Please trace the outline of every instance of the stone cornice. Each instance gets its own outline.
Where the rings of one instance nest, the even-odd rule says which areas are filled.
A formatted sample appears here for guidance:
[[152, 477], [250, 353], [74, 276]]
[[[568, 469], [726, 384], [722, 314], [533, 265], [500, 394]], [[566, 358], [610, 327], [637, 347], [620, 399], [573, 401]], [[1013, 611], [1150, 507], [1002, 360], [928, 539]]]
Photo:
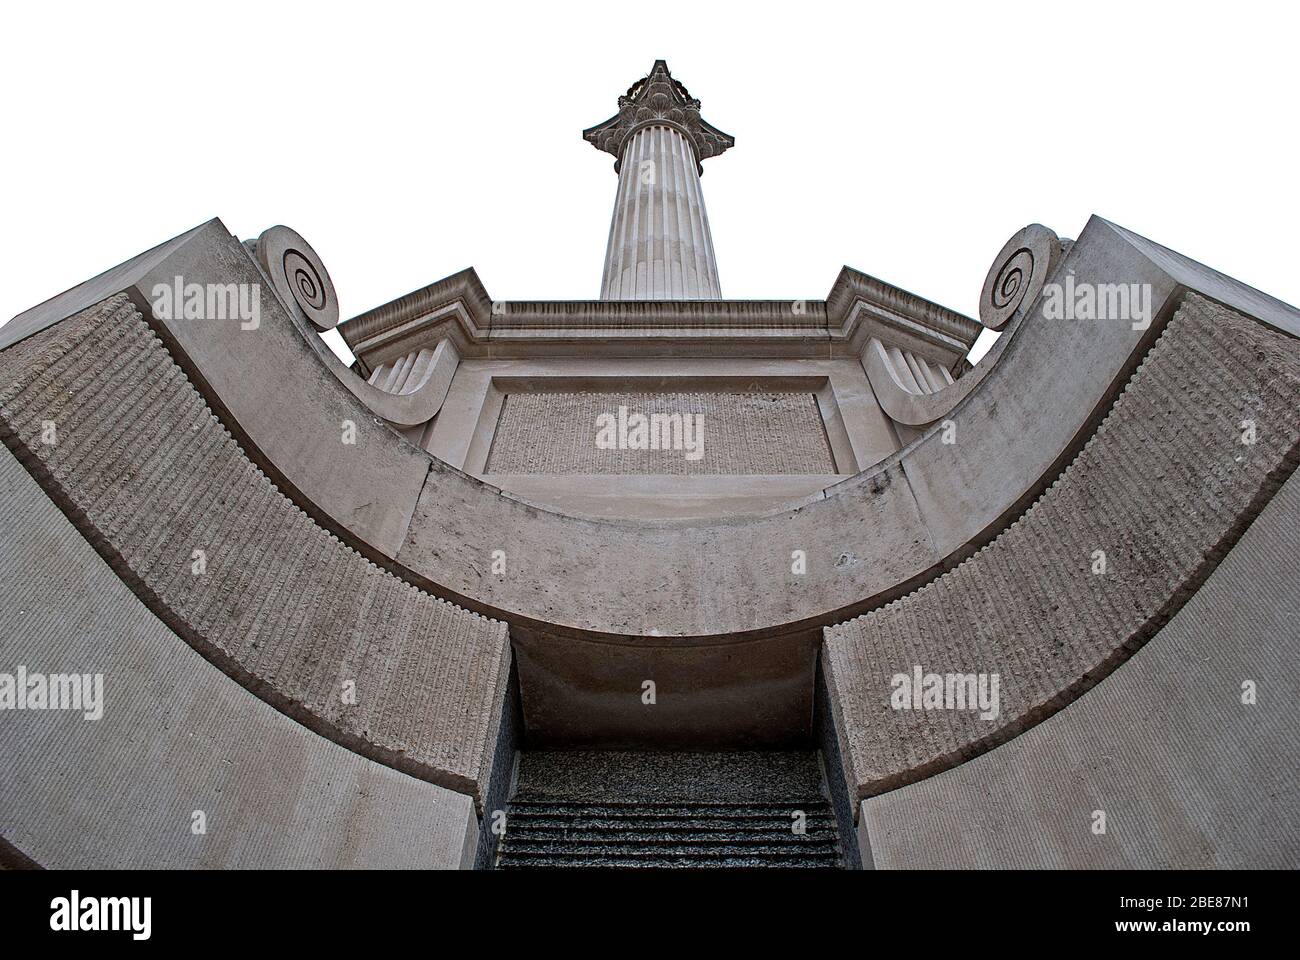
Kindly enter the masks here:
[[592, 329], [611, 327], [621, 330], [650, 326], [688, 331], [705, 327], [712, 331], [725, 330], [784, 329], [825, 336], [826, 314], [824, 301], [737, 301], [715, 300], [684, 301], [644, 300], [640, 301], [511, 301], [498, 304], [491, 328], [494, 337], [511, 330], [554, 328], [558, 326]]
[[710, 355], [819, 356], [859, 354], [870, 337], [914, 351], [950, 367], [969, 350], [981, 328], [976, 321], [855, 270], [843, 268], [827, 300], [733, 301], [492, 301], [475, 272], [470, 268], [349, 320], [337, 328], [360, 361], [364, 375], [382, 363], [418, 347], [434, 347], [441, 338], [451, 338], [463, 357], [548, 355], [611, 355], [632, 349], [643, 355], [686, 355], [703, 350]]
[[968, 352], [983, 328], [978, 321], [849, 267], [844, 266], [837, 278], [827, 299], [826, 307], [830, 329], [840, 336], [864, 344], [872, 336], [900, 347], [913, 350], [950, 368]]
[[434, 346], [441, 337], [449, 335], [448, 326], [453, 326], [459, 335], [452, 338], [462, 350], [477, 341], [486, 340], [493, 303], [473, 268], [468, 268], [448, 277], [354, 317], [336, 328], [360, 362], [362, 374], [367, 375], [383, 361], [420, 345]]

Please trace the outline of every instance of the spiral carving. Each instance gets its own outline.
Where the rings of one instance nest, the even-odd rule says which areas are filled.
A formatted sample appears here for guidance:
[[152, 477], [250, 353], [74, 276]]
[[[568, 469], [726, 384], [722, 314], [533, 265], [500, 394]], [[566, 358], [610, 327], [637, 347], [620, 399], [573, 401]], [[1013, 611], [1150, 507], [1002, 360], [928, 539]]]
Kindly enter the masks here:
[[979, 316], [983, 325], [996, 331], [1001, 330], [1015, 317], [1034, 302], [1063, 256], [1063, 244], [1055, 233], [1041, 224], [1031, 224], [1018, 232], [1005, 244], [988, 272], [980, 297]]
[[259, 264], [286, 305], [321, 331], [331, 329], [338, 323], [340, 315], [337, 297], [331, 280], [321, 260], [309, 243], [295, 231], [281, 224], [265, 230], [258, 238], [254, 247]]

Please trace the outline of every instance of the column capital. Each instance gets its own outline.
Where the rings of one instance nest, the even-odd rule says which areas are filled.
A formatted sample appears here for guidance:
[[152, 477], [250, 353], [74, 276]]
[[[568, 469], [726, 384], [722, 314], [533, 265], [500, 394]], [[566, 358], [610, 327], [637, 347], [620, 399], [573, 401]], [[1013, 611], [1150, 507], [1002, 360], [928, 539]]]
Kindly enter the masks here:
[[693, 149], [698, 170], [702, 175], [702, 160], [721, 154], [735, 144], [734, 138], [703, 120], [700, 115], [700, 101], [691, 97], [683, 84], [672, 77], [664, 60], [657, 60], [648, 75], [635, 83], [618, 100], [619, 112], [604, 122], [583, 131], [583, 137], [595, 147], [616, 156], [615, 171], [620, 170], [624, 146], [635, 132], [647, 126], [662, 125], [679, 130]]

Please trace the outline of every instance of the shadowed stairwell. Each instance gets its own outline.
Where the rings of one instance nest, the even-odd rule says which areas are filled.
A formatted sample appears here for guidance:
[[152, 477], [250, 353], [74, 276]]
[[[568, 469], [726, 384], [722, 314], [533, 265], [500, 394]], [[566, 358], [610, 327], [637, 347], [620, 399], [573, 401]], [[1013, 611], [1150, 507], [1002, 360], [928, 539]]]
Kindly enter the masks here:
[[827, 798], [817, 754], [813, 751], [710, 753], [574, 752], [528, 752], [521, 754], [515, 787], [506, 811], [506, 830], [495, 865], [502, 869], [557, 868], [783, 868], [834, 869], [843, 866], [834, 812]]

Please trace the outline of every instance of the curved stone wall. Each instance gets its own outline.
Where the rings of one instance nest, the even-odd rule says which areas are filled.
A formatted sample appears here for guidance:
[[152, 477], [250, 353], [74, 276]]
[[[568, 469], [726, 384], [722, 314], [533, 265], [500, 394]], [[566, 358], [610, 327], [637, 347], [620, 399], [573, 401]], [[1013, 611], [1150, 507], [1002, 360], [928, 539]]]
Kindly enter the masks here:
[[182, 642], [139, 601], [9, 453], [0, 448], [0, 580], [5, 584], [0, 613], [0, 671], [102, 674], [102, 716], [88, 721], [81, 710], [6, 710], [0, 723], [0, 858], [14, 851], [41, 866], [58, 869], [169, 868], [452, 868], [469, 866], [477, 831], [472, 798], [419, 780], [368, 759], [312, 733], [241, 688]]
[[[0, 428], [10, 446], [121, 575], [164, 621], [215, 663], [258, 695], [308, 726], [374, 759], [482, 800], [509, 666], [507, 627], [425, 594], [366, 560], [303, 514], [247, 459], [126, 296], [118, 296], [0, 352]], [[46, 424], [55, 425], [55, 443], [43, 442]]]
[[[934, 777], [864, 801], [861, 820], [877, 868], [1108, 869], [1295, 869], [1300, 867], [1300, 677], [1295, 668], [1300, 650], [1300, 477], [1294, 474], [1202, 587], [1157, 635], [1102, 683], [1040, 725], [984, 755]], [[1105, 833], [1093, 832], [1098, 811], [1106, 814]]]
[[[1039, 721], [1100, 679], [1150, 637], [1193, 593], [1300, 461], [1300, 343], [1195, 294], [1189, 295], [1092, 439], [1049, 490], [1003, 534], [961, 565], [902, 599], [826, 631], [823, 659], [850, 791], [863, 798], [958, 764]], [[891, 678], [920, 668], [923, 674], [988, 674], [1000, 678], [999, 716], [985, 720], [973, 709], [891, 709]], [[1243, 443], [1243, 422], [1254, 422], [1254, 443]]]
[[[377, 560], [394, 559], [412, 579], [454, 602], [535, 630], [596, 642], [654, 646], [732, 643], [817, 629], [878, 605], [937, 573], [1000, 530], [1090, 433], [1154, 333], [1103, 320], [1058, 324], [1028, 315], [980, 386], [951, 412], [963, 440], [948, 446], [936, 428], [894, 457], [793, 507], [766, 515], [695, 524], [589, 520], [558, 514], [504, 493], [418, 451], [372, 417], [359, 416], [356, 399], [318, 359], [305, 328], [268, 305], [256, 331], [241, 331], [237, 324], [154, 321], [209, 402], [221, 398], [223, 422], [248, 441], [257, 461], [295, 492], [296, 500]], [[1177, 285], [1116, 237], [1112, 226], [1095, 220], [1072, 249], [1066, 263], [1082, 279], [1121, 276], [1154, 282], [1157, 305], [1177, 297]], [[161, 269], [201, 280], [254, 281], [259, 274], [236, 244], [227, 258], [219, 235], [203, 234]], [[338, 424], [355, 419], [357, 444], [339, 449]], [[509, 553], [509, 575], [488, 575], [493, 550]], [[807, 553], [808, 575], [791, 575], [790, 556], [795, 548]]]
[[[997, 362], [951, 412], [956, 442], [936, 427], [881, 464], [784, 511], [703, 523], [586, 520], [546, 510], [493, 488], [421, 452], [371, 415], [320, 357], [316, 332], [271, 300], [255, 330], [220, 321], [147, 320], [190, 380], [251, 458], [310, 517], [377, 565], [437, 596], [510, 621], [530, 735], [545, 730], [570, 743], [577, 726], [589, 742], [637, 744], [668, 735], [673, 746], [706, 733], [734, 744], [777, 745], [809, 734], [813, 665], [822, 627], [879, 607], [938, 577], [1006, 529], [1082, 448], [1186, 291], [1203, 289], [1293, 334], [1300, 330], [1294, 310], [1094, 217], [1062, 261], [1080, 283], [1150, 283], [1154, 313], [1149, 328], [1111, 320], [1048, 322], [1039, 305], [1020, 309], [996, 347]], [[153, 281], [183, 275], [192, 282], [259, 283], [261, 274], [242, 246], [214, 221], [144, 258], [136, 274], [110, 273], [24, 316], [16, 335], [28, 336], [98, 290], [126, 290], [139, 306]], [[623, 707], [651, 674], [663, 683], [655, 717]], [[340, 425], [355, 428], [355, 445], [339, 444]], [[807, 556], [807, 573], [791, 571], [796, 549]], [[493, 571], [496, 551], [505, 554], [506, 573]], [[557, 304], [557, 331], [570, 305]]]

